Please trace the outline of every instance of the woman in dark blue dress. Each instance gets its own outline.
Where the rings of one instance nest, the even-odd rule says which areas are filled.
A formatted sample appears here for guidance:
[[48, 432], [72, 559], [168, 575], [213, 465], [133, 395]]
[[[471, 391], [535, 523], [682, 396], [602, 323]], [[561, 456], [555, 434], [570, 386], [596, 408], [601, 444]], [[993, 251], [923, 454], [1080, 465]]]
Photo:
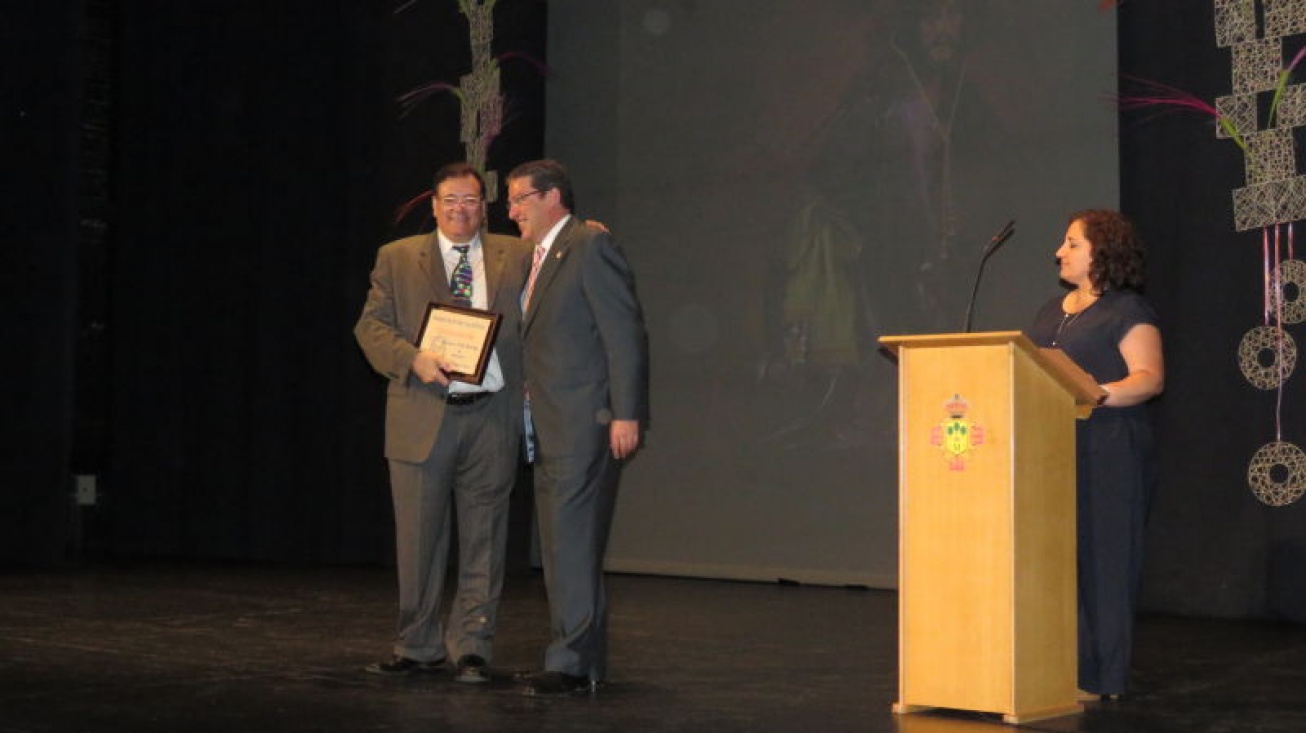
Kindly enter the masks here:
[[1077, 528], [1079, 612], [1079, 689], [1096, 697], [1116, 699], [1126, 691], [1130, 663], [1134, 609], [1142, 571], [1145, 520], [1155, 475], [1155, 461], [1150, 421], [1144, 403], [1163, 390], [1164, 376], [1161, 336], [1155, 312], [1138, 292], [1144, 281], [1144, 251], [1131, 222], [1115, 211], [1091, 210], [1073, 214], [1063, 242], [1056, 253], [1062, 283], [1071, 290], [1042, 306], [1028, 334], [1038, 346], [1060, 348], [1108, 392], [1091, 417], [1077, 425]]

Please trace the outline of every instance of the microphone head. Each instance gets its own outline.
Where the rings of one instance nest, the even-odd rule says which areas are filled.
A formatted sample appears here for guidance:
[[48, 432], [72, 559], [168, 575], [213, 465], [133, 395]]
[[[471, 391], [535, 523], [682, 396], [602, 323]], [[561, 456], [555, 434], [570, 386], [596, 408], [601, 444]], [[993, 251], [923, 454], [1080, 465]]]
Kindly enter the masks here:
[[993, 237], [985, 248], [984, 255], [986, 257], [991, 254], [1014, 234], [1014, 230], [1015, 220], [1011, 220], [996, 234]]

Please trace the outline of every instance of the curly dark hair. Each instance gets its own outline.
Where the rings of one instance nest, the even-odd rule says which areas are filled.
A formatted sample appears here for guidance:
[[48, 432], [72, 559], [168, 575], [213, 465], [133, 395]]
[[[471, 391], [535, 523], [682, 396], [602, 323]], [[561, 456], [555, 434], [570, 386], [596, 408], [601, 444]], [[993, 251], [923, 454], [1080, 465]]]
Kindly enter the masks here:
[[1141, 289], [1145, 281], [1145, 249], [1141, 238], [1128, 218], [1116, 211], [1095, 209], [1076, 212], [1070, 216], [1069, 223], [1081, 222], [1085, 236], [1092, 246], [1089, 277], [1095, 289], [1103, 292], [1109, 289]]

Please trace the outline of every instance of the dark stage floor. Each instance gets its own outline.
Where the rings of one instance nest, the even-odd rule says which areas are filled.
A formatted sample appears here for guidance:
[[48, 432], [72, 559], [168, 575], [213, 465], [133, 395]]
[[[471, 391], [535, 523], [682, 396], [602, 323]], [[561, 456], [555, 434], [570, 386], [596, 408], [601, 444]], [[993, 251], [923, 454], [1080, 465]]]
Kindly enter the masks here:
[[[558, 699], [525, 698], [508, 679], [482, 688], [460, 685], [447, 678], [385, 679], [363, 673], [363, 665], [387, 655], [393, 612], [392, 574], [389, 570], [221, 566], [140, 565], [58, 573], [0, 575], [0, 733], [414, 732], [583, 733], [598, 731], [820, 732], [991, 733], [1014, 730], [989, 716], [963, 713], [895, 716], [896, 596], [890, 592], [623, 576], [611, 576], [613, 681], [597, 695]], [[1023, 725], [1018, 730], [1130, 733], [1299, 733], [1306, 730], [1306, 627], [1149, 617], [1140, 621], [1134, 696], [1119, 703], [1092, 705], [1084, 714]], [[534, 667], [547, 635], [544, 589], [538, 576], [510, 578], [500, 630], [498, 666], [507, 671]]]

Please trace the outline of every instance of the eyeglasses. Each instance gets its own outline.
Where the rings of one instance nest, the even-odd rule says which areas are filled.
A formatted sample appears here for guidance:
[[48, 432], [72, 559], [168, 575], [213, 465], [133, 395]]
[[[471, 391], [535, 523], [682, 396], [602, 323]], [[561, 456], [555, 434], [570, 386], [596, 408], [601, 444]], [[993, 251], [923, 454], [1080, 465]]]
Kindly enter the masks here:
[[530, 190], [532, 191], [525, 192], [509, 199], [509, 203], [514, 206], [519, 205], [526, 200], [529, 196], [538, 194], [542, 195], [545, 191], [537, 190]]
[[483, 199], [478, 196], [456, 196], [451, 195], [441, 197], [437, 200], [446, 208], [453, 208], [459, 205], [470, 208], [476, 207], [481, 204]]

